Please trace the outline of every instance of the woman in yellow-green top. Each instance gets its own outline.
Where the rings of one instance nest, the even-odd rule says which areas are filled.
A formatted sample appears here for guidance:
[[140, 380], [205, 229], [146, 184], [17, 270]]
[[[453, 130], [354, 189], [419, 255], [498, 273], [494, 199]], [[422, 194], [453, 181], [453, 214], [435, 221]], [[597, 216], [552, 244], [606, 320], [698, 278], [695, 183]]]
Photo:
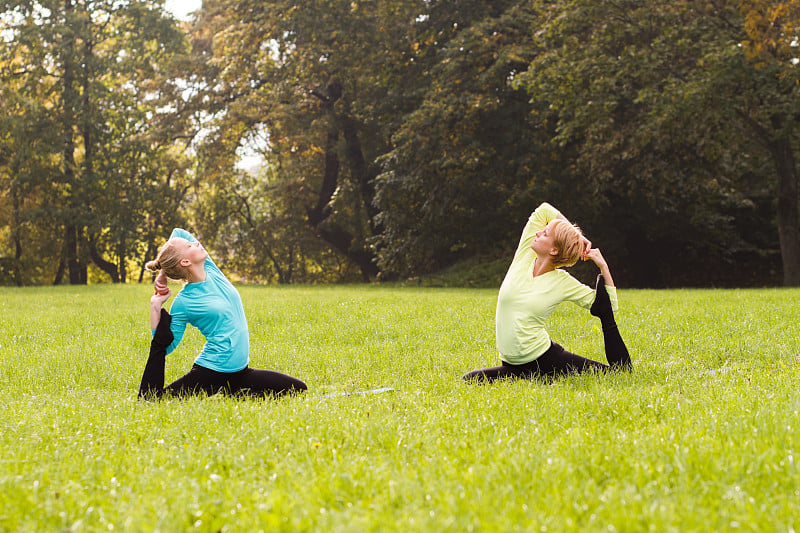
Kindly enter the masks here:
[[[531, 215], [524, 229], [513, 260], [499, 291], [496, 315], [496, 340], [502, 366], [473, 370], [463, 377], [467, 380], [494, 380], [500, 378], [525, 378], [548, 377], [594, 369], [604, 371], [610, 369], [631, 369], [631, 359], [615, 322], [614, 313], [618, 308], [616, 289], [608, 266], [599, 249], [591, 247], [591, 242], [555, 208], [547, 203], [542, 203]], [[601, 320], [608, 365], [572, 354], [551, 340], [545, 328], [546, 320], [558, 304], [564, 301], [570, 301], [587, 309]], [[580, 259], [593, 261], [600, 270], [595, 290], [581, 283], [561, 268], [574, 265]]]

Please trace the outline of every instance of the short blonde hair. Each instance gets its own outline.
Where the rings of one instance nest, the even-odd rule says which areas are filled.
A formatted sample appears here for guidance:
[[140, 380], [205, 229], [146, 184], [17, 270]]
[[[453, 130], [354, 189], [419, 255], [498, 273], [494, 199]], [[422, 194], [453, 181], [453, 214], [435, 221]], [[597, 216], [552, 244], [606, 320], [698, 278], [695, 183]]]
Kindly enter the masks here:
[[558, 252], [556, 255], [552, 256], [553, 264], [557, 267], [566, 267], [574, 265], [581, 256], [583, 235], [579, 227], [569, 223], [560, 219], [555, 219], [552, 223], [550, 233], [553, 239], [554, 245]]
[[152, 272], [163, 271], [167, 277], [177, 280], [186, 280], [188, 275], [187, 269], [180, 264], [182, 255], [176, 246], [176, 240], [170, 239], [161, 247], [155, 260], [146, 263], [145, 268]]

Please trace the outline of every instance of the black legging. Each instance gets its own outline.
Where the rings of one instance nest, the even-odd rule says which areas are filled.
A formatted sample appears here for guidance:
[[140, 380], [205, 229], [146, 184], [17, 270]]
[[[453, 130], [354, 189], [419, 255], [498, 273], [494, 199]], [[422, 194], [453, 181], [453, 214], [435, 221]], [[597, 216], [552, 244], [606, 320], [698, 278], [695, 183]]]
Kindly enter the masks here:
[[173, 339], [170, 329], [171, 317], [167, 311], [162, 308], [160, 321], [152, 340], [149, 355], [142, 378], [138, 397], [150, 399], [165, 396], [180, 396], [204, 393], [210, 395], [220, 392], [228, 394], [264, 397], [270, 395], [277, 396], [292, 392], [300, 392], [308, 389], [305, 383], [293, 377], [275, 371], [255, 369], [247, 367], [239, 371], [228, 373], [215, 371], [195, 364], [188, 373], [164, 388], [166, 349]]
[[478, 369], [465, 374], [462, 378], [468, 381], [491, 381], [507, 378], [541, 378], [545, 379], [568, 374], [576, 374], [592, 369], [603, 372], [611, 370], [632, 370], [632, 364], [629, 353], [621, 336], [614, 320], [605, 316], [601, 317], [604, 340], [604, 345], [609, 365], [579, 356], [568, 351], [558, 344], [551, 341], [551, 346], [546, 352], [536, 359], [528, 363], [516, 365], [505, 362], [501, 366]]

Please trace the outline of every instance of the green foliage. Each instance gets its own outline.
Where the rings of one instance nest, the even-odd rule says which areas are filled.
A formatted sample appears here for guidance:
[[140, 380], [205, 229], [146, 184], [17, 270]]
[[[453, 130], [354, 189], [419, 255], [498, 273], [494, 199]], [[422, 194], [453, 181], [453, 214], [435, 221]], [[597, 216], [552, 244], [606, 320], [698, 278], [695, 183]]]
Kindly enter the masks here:
[[333, 249], [357, 266], [366, 279], [378, 273], [369, 240], [375, 233], [372, 180], [376, 173], [373, 161], [384, 149], [390, 128], [398, 122], [398, 111], [414, 93], [412, 73], [420, 70], [413, 62], [415, 18], [424, 2], [376, 2], [324, 1], [226, 2], [208, 3], [193, 29], [199, 67], [205, 88], [196, 99], [198, 107], [209, 113], [211, 133], [201, 147], [203, 157], [198, 175], [203, 182], [204, 212], [216, 219], [210, 195], [224, 195], [240, 179], [235, 167], [238, 149], [256, 147], [268, 169], [258, 177], [278, 181], [261, 187], [270, 198], [253, 202], [283, 203], [280, 210], [292, 219], [268, 223], [268, 232], [289, 241], [302, 224], [325, 243], [310, 248], [304, 238], [303, 252], [319, 256], [319, 250]]
[[409, 279], [406, 283], [415, 283], [421, 286], [430, 287], [446, 287], [499, 288], [509, 267], [509, 258], [495, 259], [485, 256], [474, 256], [466, 259], [459, 261], [448, 267], [433, 273]]
[[244, 282], [276, 282], [280, 284], [299, 283], [359, 281], [359, 275], [353, 265], [325, 246], [296, 214], [302, 211], [303, 207], [294, 182], [277, 179], [267, 166], [256, 175], [239, 172], [236, 180], [227, 188], [218, 190], [200, 204], [205, 212], [200, 213], [199, 230], [215, 243], [215, 259], [234, 271]]
[[527, 5], [504, 10], [495, 18], [479, 19], [440, 45], [435, 64], [431, 68], [431, 83], [420, 106], [405, 117], [402, 126], [392, 135], [393, 149], [382, 157], [383, 173], [376, 179], [378, 219], [383, 229], [379, 239], [381, 266], [387, 270], [407, 274], [426, 273], [451, 263], [454, 259], [490, 249], [496, 251], [498, 241], [510, 247], [536, 199], [545, 198], [549, 183], [561, 177], [559, 154], [547, 147], [550, 132], [531, 123], [532, 106], [526, 93], [509, 87], [508, 81], [516, 73], [525, 69], [537, 52], [529, 29], [537, 21], [537, 12]]
[[4, 159], [0, 162], [4, 191], [8, 191], [10, 216], [1, 219], [12, 237], [0, 246], [2, 256], [7, 246], [13, 250], [12, 279], [19, 284], [59, 281], [67, 268], [71, 284], [87, 282], [87, 262], [92, 261], [115, 282], [128, 278], [127, 263], [138, 256], [157, 233], [174, 224], [188, 162], [175, 145], [175, 132], [182, 127], [172, 115], [181, 90], [167, 75], [171, 59], [186, 52], [185, 38], [173, 19], [164, 15], [161, 3], [150, 0], [121, 2], [97, 1], [86, 2], [58, 1], [2, 2], [0, 12], [4, 38], [0, 45], [0, 74], [4, 93], [2, 135]]
[[[187, 225], [242, 279], [283, 283], [425, 277], [459, 262], [485, 259], [490, 265], [508, 255], [528, 214], [540, 201], [548, 200], [581, 225], [608, 257], [624, 286], [708, 285], [800, 283], [800, 214], [798, 207], [800, 84], [799, 4], [775, 0], [674, 1], [590, 0], [527, 1], [439, 0], [206, 0], [193, 21], [179, 25], [157, 0], [0, 0], [0, 284], [131, 280], [173, 225]], [[257, 155], [261, 164], [243, 171], [242, 155]]]
[[[800, 284], [800, 228], [797, 224], [797, 168], [792, 155], [800, 138], [795, 121], [787, 118], [800, 114], [795, 48], [792, 56], [773, 57], [767, 65], [753, 60], [747, 49], [746, 2], [578, 1], [548, 3], [537, 42], [543, 51], [517, 80], [534, 98], [557, 112], [557, 143], [576, 146], [582, 187], [587, 187], [610, 212], [631, 214], [633, 231], [621, 238], [632, 252], [625, 261], [634, 261], [646, 243], [655, 243], [643, 252], [657, 263], [676, 258], [673, 250], [684, 250], [680, 257], [696, 266], [709, 256], [722, 257], [769, 247], [775, 239], [756, 239], [733, 225], [735, 219], [754, 211], [760, 215], [758, 234], [777, 212], [785, 283]], [[637, 277], [657, 281], [657, 266], [640, 260], [643, 271]], [[693, 246], [687, 249], [685, 235], [691, 231]], [[777, 211], [771, 204], [777, 198]]]
[[[294, 374], [311, 385], [307, 395], [276, 401], [241, 401], [218, 397], [146, 403], [134, 399], [148, 344], [146, 286], [0, 289], [0, 454], [0, 530], [191, 530], [368, 531], [405, 530], [568, 531], [653, 530], [661, 531], [746, 530], [796, 531], [800, 480], [797, 383], [800, 295], [796, 289], [715, 291], [620, 291], [619, 324], [637, 367], [632, 374], [572, 377], [549, 384], [519, 381], [477, 387], [460, 381], [462, 372], [496, 363], [493, 323], [496, 290], [395, 289], [371, 287], [240, 287], [252, 334], [252, 364]], [[603, 358], [599, 323], [583, 310], [566, 304], [551, 317], [552, 336], [577, 353]], [[191, 334], [168, 360], [167, 379], [185, 373], [203, 341]], [[386, 394], [325, 397], [329, 393], [370, 389], [383, 386], [398, 389]]]

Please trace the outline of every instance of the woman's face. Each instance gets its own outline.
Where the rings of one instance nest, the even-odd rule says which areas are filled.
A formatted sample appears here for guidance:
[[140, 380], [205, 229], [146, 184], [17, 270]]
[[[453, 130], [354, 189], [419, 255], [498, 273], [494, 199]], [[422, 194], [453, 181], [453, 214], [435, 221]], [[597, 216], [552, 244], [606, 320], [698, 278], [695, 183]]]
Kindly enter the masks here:
[[176, 238], [176, 247], [181, 253], [181, 257], [190, 261], [194, 264], [201, 263], [208, 257], [208, 253], [199, 242], [190, 242], [184, 239]]
[[545, 228], [535, 233], [535, 237], [530, 245], [531, 249], [539, 255], [546, 255], [551, 254], [554, 249], [556, 249], [554, 240], [551, 234], [554, 221], [551, 221]]

